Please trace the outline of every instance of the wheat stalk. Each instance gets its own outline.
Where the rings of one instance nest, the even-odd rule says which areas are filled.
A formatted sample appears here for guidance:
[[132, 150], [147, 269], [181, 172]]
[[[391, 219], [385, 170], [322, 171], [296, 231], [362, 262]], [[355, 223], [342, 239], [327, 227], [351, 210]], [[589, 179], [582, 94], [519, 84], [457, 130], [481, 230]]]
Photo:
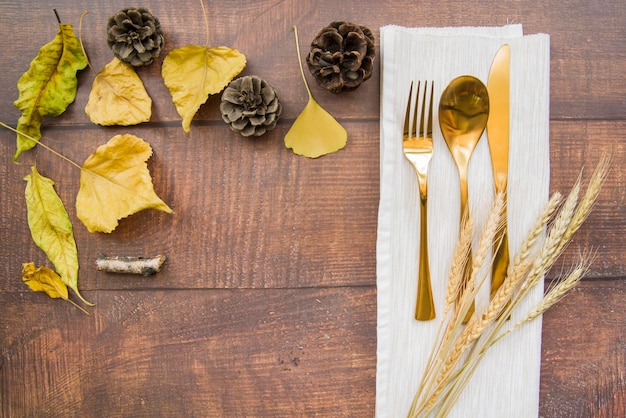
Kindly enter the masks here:
[[[454, 252], [449, 274], [445, 300], [444, 310], [442, 314], [444, 318], [448, 317], [451, 309], [457, 300], [462, 289], [463, 275], [468, 258], [470, 253], [474, 228], [473, 220], [466, 213], [463, 218], [457, 244]], [[421, 380], [421, 384], [413, 401], [411, 408], [415, 409], [420, 395], [424, 390], [425, 386], [434, 370], [436, 369], [434, 360], [438, 349], [442, 347], [434, 344], [430, 353], [424, 373]], [[440, 322], [437, 331], [435, 341], [440, 341], [441, 336], [444, 331], [444, 325], [448, 324], [444, 332], [449, 336], [452, 331], [453, 321], [448, 321], [444, 320]], [[446, 338], [442, 342], [446, 340], [450, 338]]]
[[[565, 200], [559, 193], [554, 193], [530, 230], [508, 269], [504, 283], [495, 293], [481, 316], [475, 311], [466, 326], [462, 329], [462, 322], [485, 278], [479, 275], [495, 239], [498, 229], [502, 227], [500, 195], [496, 197], [472, 260], [467, 259], [471, 244], [462, 240], [472, 240], [461, 234], [454, 255], [446, 296], [446, 313], [439, 329], [446, 329], [440, 341], [436, 344], [409, 413], [411, 417], [434, 415], [446, 417], [486, 353], [496, 343], [522, 325], [539, 317], [577, 285], [588, 270], [592, 262], [592, 257], [584, 256], [568, 275], [547, 292], [541, 302], [531, 309], [523, 319], [502, 332], [512, 311], [541, 280], [562, 253], [575, 233], [590, 213], [608, 173], [611, 159], [609, 153], [605, 153], [593, 173], [583, 197], [579, 200], [582, 178], [582, 171]], [[467, 286], [461, 285], [465, 263], [472, 263], [472, 273]], [[547, 236], [542, 245], [537, 249], [537, 241], [548, 226]], [[452, 316], [447, 315], [448, 310], [455, 302], [459, 305]]]
[[489, 336], [485, 338], [484, 342], [478, 350], [476, 356], [469, 356], [468, 360], [460, 367], [460, 371], [455, 378], [452, 389], [448, 392], [450, 395], [446, 400], [437, 416], [445, 417], [447, 415], [471, 376], [488, 350], [490, 348], [513, 331], [526, 323], [531, 322], [542, 314], [564, 297], [567, 293], [578, 285], [587, 271], [588, 271], [592, 261], [590, 257], [581, 257], [581, 260], [566, 278], [559, 281], [529, 313], [521, 320], [502, 333], [498, 332], [503, 324], [499, 323], [497, 327]]
[[498, 193], [495, 198], [479, 241], [477, 249], [472, 260], [472, 273], [465, 284], [463, 281], [463, 277], [471, 243], [471, 231], [474, 225], [469, 221], [465, 222], [455, 252], [455, 256], [460, 255], [462, 262], [455, 258], [451, 267], [446, 298], [452, 304], [455, 300], [458, 305], [451, 319], [447, 324], [436, 355], [429, 358], [427, 369], [413, 402], [411, 409], [417, 412], [429, 406], [427, 402], [417, 407], [417, 401], [422, 393], [433, 393], [427, 399], [435, 398], [441, 390], [439, 386], [443, 376], [447, 376], [452, 369], [450, 364], [451, 358], [456, 358], [457, 353], [461, 350], [458, 339], [458, 331], [478, 292], [486, 277], [485, 273], [481, 271], [487, 257], [491, 252], [494, 238], [499, 230], [504, 227], [503, 214], [505, 202], [504, 194]]

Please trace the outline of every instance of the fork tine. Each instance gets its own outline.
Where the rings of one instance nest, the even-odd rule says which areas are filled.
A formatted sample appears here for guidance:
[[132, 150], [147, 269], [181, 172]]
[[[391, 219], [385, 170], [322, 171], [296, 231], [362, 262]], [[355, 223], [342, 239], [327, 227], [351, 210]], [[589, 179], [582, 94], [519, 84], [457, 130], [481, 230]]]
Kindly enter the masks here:
[[423, 95], [422, 93], [423, 98], [420, 102], [420, 106], [421, 108], [420, 112], [419, 129], [419, 138], [425, 138], [426, 120], [426, 116], [427, 116], [426, 112], [427, 86], [427, 81], [424, 84]]
[[404, 126], [403, 134], [409, 136], [410, 138], [411, 119], [410, 121], [412, 103], [413, 89], [413, 82], [412, 82], [410, 87], [406, 108]]
[[411, 137], [417, 139], [418, 137], [418, 125], [422, 122], [418, 117], [421, 107], [420, 92], [422, 85], [421, 81], [418, 81], [416, 90], [413, 95], [413, 100], [414, 106], [412, 114], [413, 118]]
[[419, 100], [417, 100], [419, 94], [420, 86], [419, 80], [416, 87], [414, 82], [411, 82], [409, 94], [406, 108], [404, 129], [403, 133], [407, 136], [407, 139], [415, 139], [417, 134], [416, 129], [416, 125], [418, 122], [417, 115], [419, 104]]
[[432, 128], [433, 123], [434, 103], [434, 81], [431, 81], [430, 101], [429, 106], [429, 113], [427, 125], [426, 137], [431, 138], [432, 138], [433, 130], [433, 126]]

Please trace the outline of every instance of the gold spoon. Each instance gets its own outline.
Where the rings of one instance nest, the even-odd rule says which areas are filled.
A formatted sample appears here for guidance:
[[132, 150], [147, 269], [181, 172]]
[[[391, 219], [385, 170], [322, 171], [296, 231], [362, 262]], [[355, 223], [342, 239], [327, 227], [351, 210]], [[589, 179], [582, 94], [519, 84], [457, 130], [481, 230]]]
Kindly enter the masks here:
[[[468, 169], [470, 158], [485, 128], [489, 114], [489, 98], [486, 86], [477, 78], [468, 75], [458, 77], [451, 81], [442, 94], [439, 105], [439, 123], [445, 141], [457, 166], [460, 180], [461, 208], [461, 217], [470, 215], [467, 211], [468, 189]], [[471, 253], [464, 273], [464, 281], [468, 280], [471, 274]], [[473, 304], [465, 319], [467, 321], [475, 309]]]

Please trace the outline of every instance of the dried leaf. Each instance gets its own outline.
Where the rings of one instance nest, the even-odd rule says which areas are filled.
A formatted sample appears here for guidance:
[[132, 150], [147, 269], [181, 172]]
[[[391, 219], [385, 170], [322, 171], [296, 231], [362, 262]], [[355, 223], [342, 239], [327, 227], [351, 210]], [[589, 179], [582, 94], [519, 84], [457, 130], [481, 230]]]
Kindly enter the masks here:
[[27, 183], [25, 195], [28, 212], [28, 222], [33, 240], [38, 247], [42, 249], [53, 264], [62, 281], [75, 292], [78, 297], [86, 304], [93, 305], [84, 299], [78, 290], [78, 271], [79, 267], [77, 249], [73, 233], [73, 228], [66, 210], [61, 200], [54, 189], [54, 182], [40, 174], [33, 165], [30, 175], [24, 176]]
[[113, 58], [94, 79], [88, 102], [86, 106], [85, 111], [93, 123], [104, 126], [119, 125], [128, 126], [150, 121], [152, 101], [145, 88], [140, 78], [132, 67], [125, 64], [117, 58]]
[[45, 292], [50, 298], [60, 298], [66, 300], [69, 298], [67, 287], [56, 272], [44, 266], [37, 268], [36, 269], [34, 263], [30, 262], [31, 263], [23, 263], [22, 279], [33, 291], [38, 291]]
[[183, 131], [189, 133], [191, 122], [201, 105], [205, 103], [209, 95], [218, 93], [224, 89], [232, 79], [238, 75], [246, 66], [246, 57], [235, 49], [224, 47], [207, 48], [202, 46], [189, 45], [171, 51], [165, 58], [162, 65], [162, 76], [165, 84], [172, 96], [173, 101], [182, 120]]
[[76, 201], [77, 215], [90, 232], [100, 231], [108, 233], [113, 231], [117, 226], [119, 220], [142, 210], [152, 208], [172, 213], [171, 209], [157, 196], [153, 188], [152, 180], [146, 162], [152, 154], [152, 150], [149, 144], [138, 137], [128, 134], [114, 136], [108, 143], [101, 146], [85, 161], [82, 167], [80, 181], [80, 187]]
[[[59, 31], [53, 40], [41, 48], [35, 59], [31, 62], [29, 70], [21, 76], [17, 84], [19, 96], [13, 105], [23, 113], [18, 121], [17, 130], [26, 134], [37, 140], [41, 138], [40, 126], [44, 116], [60, 116], [76, 98], [77, 79], [76, 75], [77, 71], [84, 69], [88, 63], [80, 44], [70, 24], [60, 24]], [[37, 144], [23, 135], [17, 134], [17, 151], [13, 158], [15, 162], [21, 153], [34, 147]]]
[[294, 153], [311, 158], [316, 158], [329, 153], [335, 152], [345, 147], [347, 140], [347, 132], [336, 120], [315, 101], [305, 78], [300, 57], [300, 52], [297, 33], [297, 28], [294, 26], [296, 41], [296, 46], [301, 75], [305, 85], [309, 97], [307, 105], [296, 119], [284, 138], [285, 146], [292, 149]]
[[60, 298], [72, 304], [86, 314], [91, 315], [87, 311], [69, 299], [68, 289], [66, 285], [55, 271], [43, 266], [35, 268], [34, 263], [30, 262], [31, 263], [23, 263], [22, 279], [29, 288], [36, 292], [45, 292], [50, 298]]

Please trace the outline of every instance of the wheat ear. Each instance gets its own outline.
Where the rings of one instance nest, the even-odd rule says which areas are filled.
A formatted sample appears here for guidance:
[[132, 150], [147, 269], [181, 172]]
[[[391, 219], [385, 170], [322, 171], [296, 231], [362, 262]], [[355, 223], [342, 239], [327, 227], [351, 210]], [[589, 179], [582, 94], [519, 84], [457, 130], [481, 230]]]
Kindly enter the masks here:
[[445, 300], [444, 315], [448, 312], [458, 297], [461, 287], [463, 275], [471, 247], [474, 228], [473, 220], [466, 216], [462, 225], [458, 242], [453, 255], [452, 262], [448, 279], [448, 283]]
[[603, 154], [590, 179], [589, 184], [574, 214], [569, 226], [563, 235], [563, 244], [567, 243], [585, 220], [591, 211], [603, 184], [608, 174], [611, 162], [611, 153], [608, 151]]
[[516, 268], [529, 258], [537, 240], [541, 233], [544, 232], [546, 226], [552, 217], [555, 210], [562, 203], [562, 196], [559, 192], [555, 192], [550, 198], [548, 203], [536, 219], [534, 224], [528, 232], [526, 238], [522, 243], [519, 252], [514, 257], [513, 263], [510, 264], [506, 275], [511, 275], [513, 270]]
[[590, 259], [582, 259], [579, 263], [567, 277], [562, 280], [547, 293], [539, 304], [538, 304], [528, 313], [526, 317], [519, 321], [514, 327], [516, 327], [526, 322], [530, 322], [541, 315], [565, 296], [565, 294], [578, 285], [582, 279], [584, 275], [588, 272], [592, 262]]

